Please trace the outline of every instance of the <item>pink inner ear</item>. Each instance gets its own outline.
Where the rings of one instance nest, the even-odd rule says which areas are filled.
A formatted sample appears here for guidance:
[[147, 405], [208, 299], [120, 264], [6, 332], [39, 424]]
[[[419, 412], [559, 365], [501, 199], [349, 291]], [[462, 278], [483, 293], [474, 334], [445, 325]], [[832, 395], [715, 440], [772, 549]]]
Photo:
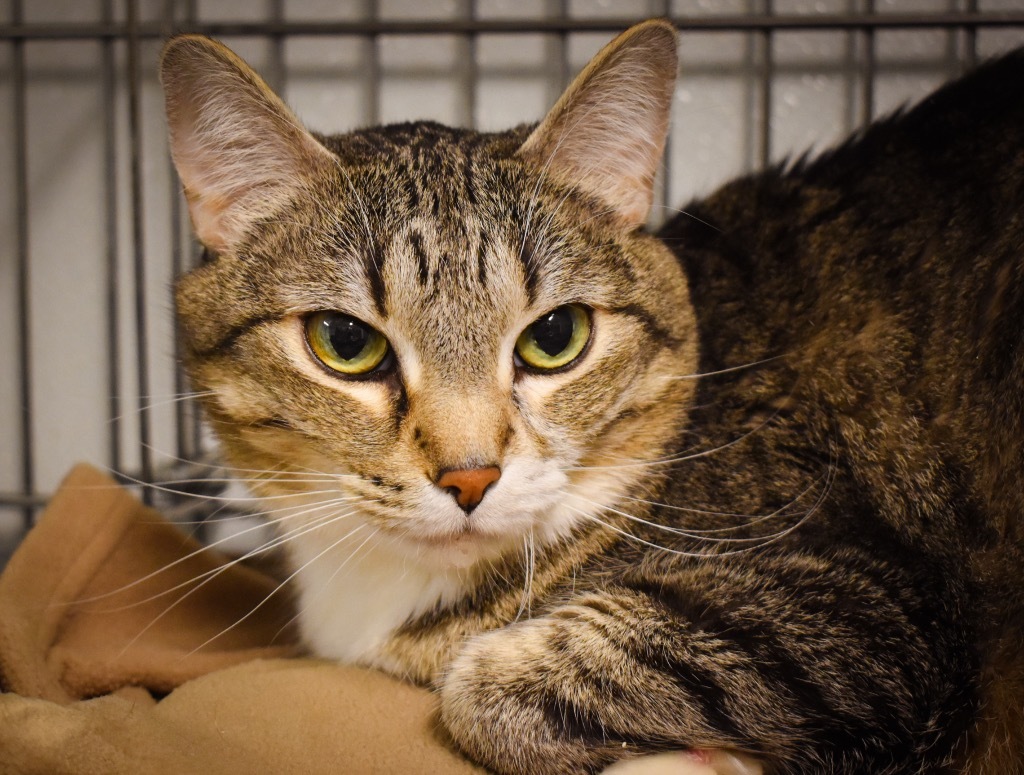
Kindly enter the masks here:
[[255, 221], [273, 213], [308, 179], [334, 161], [334, 157], [307, 132], [289, 110], [250, 67], [219, 43], [193, 35], [169, 42], [162, 61], [161, 78], [165, 89], [172, 154], [185, 190], [195, 231], [202, 242], [215, 251], [223, 252], [242, 239]]
[[276, 212], [306, 181], [335, 162], [330, 153], [301, 129], [291, 126], [280, 132], [280, 120], [241, 112], [234, 120], [232, 126], [211, 128], [215, 136], [205, 138], [197, 132], [188, 133], [176, 143], [174, 156], [183, 182], [195, 231], [201, 241], [215, 251], [222, 252], [241, 239], [256, 220]]
[[186, 189], [186, 196], [194, 229], [199, 240], [207, 247], [217, 253], [223, 253], [234, 240], [230, 227], [225, 223], [226, 213], [229, 208], [229, 203], [221, 197], [191, 195]]
[[653, 181], [664, 147], [677, 63], [672, 27], [654, 22], [640, 30], [631, 30], [608, 45], [576, 80], [521, 149], [553, 175], [584, 190], [605, 203], [627, 227], [634, 228], [645, 222], [653, 197]]

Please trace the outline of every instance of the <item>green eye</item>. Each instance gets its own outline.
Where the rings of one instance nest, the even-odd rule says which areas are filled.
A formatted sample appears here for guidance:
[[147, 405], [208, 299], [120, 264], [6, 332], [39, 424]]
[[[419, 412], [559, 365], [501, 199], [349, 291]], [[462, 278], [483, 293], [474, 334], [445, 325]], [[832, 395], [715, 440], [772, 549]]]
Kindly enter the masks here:
[[543, 315], [524, 330], [517, 339], [515, 351], [524, 364], [535, 369], [552, 370], [565, 366], [578, 357], [588, 342], [591, 328], [589, 315], [586, 309], [579, 305], [571, 304], [559, 307]]
[[387, 340], [376, 330], [359, 320], [339, 312], [316, 312], [305, 320], [305, 333], [308, 344], [319, 361], [332, 370], [347, 375], [364, 375], [376, 369], [388, 355], [389, 347]]

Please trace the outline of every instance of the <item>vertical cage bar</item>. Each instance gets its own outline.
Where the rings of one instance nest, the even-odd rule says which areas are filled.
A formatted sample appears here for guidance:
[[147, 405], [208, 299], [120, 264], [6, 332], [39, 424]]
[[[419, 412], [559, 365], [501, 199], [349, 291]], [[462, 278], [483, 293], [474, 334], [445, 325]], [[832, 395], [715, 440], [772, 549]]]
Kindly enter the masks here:
[[[191, 433], [190, 437], [192, 454], [198, 456], [202, 450], [203, 421], [201, 410], [196, 399], [191, 398], [186, 402], [189, 407], [191, 418]], [[190, 257], [189, 266], [195, 266], [201, 261], [202, 248], [192, 236], [190, 219], [183, 215], [181, 219], [185, 221], [184, 229], [187, 236], [186, 240], [189, 247], [188, 253]], [[184, 0], [184, 6], [183, 11], [185, 24], [190, 27], [197, 21], [197, 0]], [[179, 209], [182, 201], [182, 192], [179, 184], [177, 196]], [[178, 180], [176, 170], [174, 170], [174, 180]], [[178, 340], [178, 333], [176, 329], [175, 336]]]
[[[873, 119], [875, 111], [875, 82], [877, 70], [877, 50], [874, 27], [868, 26], [862, 31], [864, 52], [861, 71], [861, 93], [860, 97], [861, 111], [860, 122], [862, 126], [867, 126]], [[864, 12], [873, 17], [876, 13], [875, 0], [864, 0]]]
[[163, 0], [163, 10], [160, 16], [162, 28], [162, 37], [167, 38], [173, 30], [174, 20], [175, 16], [176, 0]]
[[[750, 173], [758, 164], [758, 139], [760, 132], [755, 125], [755, 119], [760, 109], [760, 95], [758, 79], [759, 67], [758, 46], [761, 38], [754, 33], [748, 32], [744, 35], [743, 68], [744, 105], [745, 111], [741, 129], [743, 133], [743, 171]], [[754, 0], [748, 0], [745, 6], [746, 13], [753, 13], [756, 9]]]
[[[661, 170], [662, 174], [660, 195], [661, 201], [661, 207], [655, 219], [656, 225], [660, 226], [668, 217], [673, 206], [671, 195], [673, 173], [672, 168], [672, 133], [671, 124], [666, 137], [662, 157]], [[666, 18], [671, 18], [671, 0], [660, 0], [657, 5], [656, 15]]]
[[[978, 61], [977, 38], [977, 26], [972, 24], [965, 27], [964, 32], [964, 70], [970, 70], [977, 66]], [[978, 16], [979, 9], [977, 0], [966, 0], [965, 5], [965, 11], [973, 16]]]
[[[550, 105], [554, 103], [568, 86], [571, 75], [571, 68], [569, 48], [569, 31], [561, 31], [559, 35], [559, 81], [553, 100], [549, 100]], [[561, 19], [566, 21], [569, 17], [569, 0], [558, 0], [558, 12]]]
[[[767, 166], [771, 160], [772, 144], [771, 119], [773, 95], [774, 67], [773, 40], [773, 30], [766, 29], [761, 33], [762, 43], [762, 70], [760, 87], [761, 103], [761, 123], [759, 137], [758, 157], [761, 167]], [[763, 11], [766, 16], [771, 16], [773, 12], [773, 0], [763, 0]]]
[[[139, 43], [136, 0], [125, 0], [127, 27], [127, 53], [129, 114], [132, 239], [135, 304], [134, 310], [137, 348], [136, 375], [138, 398], [139, 427], [138, 432], [140, 469], [139, 478], [146, 483], [153, 481], [149, 376], [148, 324], [146, 319], [147, 301], [143, 210], [141, 112], [140, 100]], [[144, 502], [151, 503], [151, 490], [145, 487], [143, 494]]]
[[[189, 420], [191, 400], [185, 398], [188, 387], [182, 364], [181, 344], [176, 325], [173, 336], [174, 375], [173, 380], [174, 400], [175, 454], [180, 459], [190, 459], [196, 448], [190, 445]], [[185, 270], [185, 257], [186, 253], [183, 221], [181, 184], [173, 160], [168, 152], [167, 160], [169, 188], [171, 255], [172, 280], [177, 280]], [[175, 25], [176, 0], [167, 0], [163, 20], [166, 38], [172, 33]], [[172, 284], [170, 303], [173, 310], [175, 306], [173, 284]]]
[[[464, 125], [475, 129], [477, 125], [477, 90], [479, 78], [478, 53], [478, 33], [470, 32], [465, 38], [466, 54], [463, 89], [465, 97], [465, 118]], [[467, 0], [464, 16], [471, 22], [477, 19], [477, 5], [476, 0]]]
[[[272, 32], [268, 34], [270, 45], [270, 53], [266, 77], [267, 81], [271, 88], [287, 103], [287, 95], [284, 60], [284, 35], [280, 32]], [[284, 17], [282, 0], [270, 0], [270, 20], [278, 28]]]
[[[119, 250], [117, 208], [116, 89], [115, 40], [107, 37], [102, 43], [101, 64], [101, 96], [103, 107], [104, 149], [106, 261], [106, 318], [108, 358], [107, 380], [109, 393], [108, 404], [108, 453], [111, 469], [120, 472], [122, 465], [121, 428], [122, 398], [121, 394], [119, 289], [120, 283], [118, 260]], [[103, 0], [102, 17], [105, 22], [114, 22], [113, 0]]]
[[[960, 49], [960, 35], [964, 28], [963, 26], [946, 25], [941, 28], [945, 36], [946, 62], [947, 69], [943, 80], [952, 78], [962, 73], [964, 61]], [[954, 12], [960, 10], [960, 0], [947, 0], [945, 11]]]
[[[25, 57], [25, 42], [16, 38], [12, 43], [13, 109], [15, 157], [16, 234], [17, 265], [16, 274], [17, 292], [19, 380], [19, 396], [21, 407], [19, 426], [21, 449], [21, 489], [26, 501], [23, 513], [23, 525], [26, 530], [32, 526], [34, 511], [30, 503], [35, 490], [35, 467], [32, 418], [32, 362], [30, 342], [30, 289], [28, 183], [27, 112]], [[21, 0], [14, 0], [12, 4], [12, 23], [21, 25], [23, 18]]]
[[[853, 130], [859, 123], [860, 105], [859, 101], [860, 85], [859, 73], [861, 68], [860, 55], [860, 36], [859, 31], [847, 31], [845, 35], [845, 54], [843, 62], [844, 106], [843, 130], [847, 133]], [[847, 0], [844, 10], [848, 12], [856, 12], [858, 9], [856, 0]]]
[[[380, 122], [380, 99], [381, 77], [380, 50], [379, 38], [375, 33], [367, 37], [365, 44], [369, 51], [369, 56], [365, 58], [367, 63], [366, 74], [366, 84], [367, 96], [366, 101], [367, 123], [374, 126]], [[368, 0], [366, 13], [370, 21], [376, 21], [379, 17], [379, 4], [377, 0]]]

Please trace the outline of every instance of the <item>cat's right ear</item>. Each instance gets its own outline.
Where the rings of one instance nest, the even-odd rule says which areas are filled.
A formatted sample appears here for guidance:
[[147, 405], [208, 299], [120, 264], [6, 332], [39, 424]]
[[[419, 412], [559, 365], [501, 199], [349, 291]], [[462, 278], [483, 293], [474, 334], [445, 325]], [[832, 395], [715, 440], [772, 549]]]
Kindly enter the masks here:
[[519, 150], [519, 155], [530, 159], [546, 173], [582, 190], [604, 205], [605, 211], [629, 230], [644, 224], [653, 200], [654, 179], [664, 149], [678, 64], [676, 29], [666, 20], [651, 20], [634, 26], [605, 46], [579, 75]]
[[159, 72], [164, 91], [172, 157], [184, 187], [195, 232], [204, 245], [218, 254], [236, 246], [256, 221], [273, 214], [310, 176], [336, 162], [334, 156], [312, 136], [267, 85], [247, 64], [223, 45], [202, 36], [188, 35], [171, 39], [164, 48]]

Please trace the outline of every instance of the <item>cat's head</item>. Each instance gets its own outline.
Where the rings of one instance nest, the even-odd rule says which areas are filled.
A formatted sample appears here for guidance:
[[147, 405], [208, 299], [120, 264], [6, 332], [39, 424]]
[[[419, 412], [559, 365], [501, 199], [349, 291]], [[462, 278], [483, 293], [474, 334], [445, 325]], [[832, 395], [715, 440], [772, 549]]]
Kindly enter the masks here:
[[521, 548], [527, 535], [544, 544], [591, 525], [596, 514], [657, 469], [649, 467], [679, 430], [692, 382], [676, 378], [695, 369], [695, 330], [684, 277], [672, 254], [643, 230], [664, 143], [676, 69], [675, 30], [665, 22], [647, 22], [626, 32], [600, 52], [539, 125], [490, 135], [419, 122], [328, 137], [310, 134], [250, 68], [220, 44], [192, 35], [170, 41], [161, 62], [173, 156], [185, 189], [195, 230], [211, 258], [180, 281], [177, 300], [187, 366], [230, 461], [281, 508], [281, 532], [310, 536], [321, 546], [369, 537], [436, 567], [472, 565]]

